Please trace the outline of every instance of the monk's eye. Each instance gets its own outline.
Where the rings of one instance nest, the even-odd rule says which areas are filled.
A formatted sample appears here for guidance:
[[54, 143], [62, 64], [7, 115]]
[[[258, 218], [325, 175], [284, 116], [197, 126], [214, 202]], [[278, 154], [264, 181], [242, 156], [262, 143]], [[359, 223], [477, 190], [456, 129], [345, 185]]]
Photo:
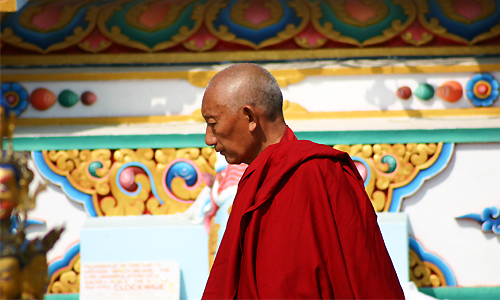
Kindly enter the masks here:
[[6, 185], [4, 184], [0, 184], [0, 193], [4, 193], [7, 192], [8, 189]]

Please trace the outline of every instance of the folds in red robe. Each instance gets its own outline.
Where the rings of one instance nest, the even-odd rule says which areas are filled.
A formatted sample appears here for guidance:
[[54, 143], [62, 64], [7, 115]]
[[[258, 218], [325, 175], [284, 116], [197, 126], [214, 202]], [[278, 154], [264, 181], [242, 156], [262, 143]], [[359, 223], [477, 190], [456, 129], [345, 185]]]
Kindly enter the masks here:
[[240, 181], [229, 220], [203, 295], [203, 299], [404, 299], [404, 295], [381, 235], [372, 205], [364, 189], [362, 180], [348, 154], [324, 145], [298, 140], [289, 128], [279, 143], [267, 147], [248, 167]]

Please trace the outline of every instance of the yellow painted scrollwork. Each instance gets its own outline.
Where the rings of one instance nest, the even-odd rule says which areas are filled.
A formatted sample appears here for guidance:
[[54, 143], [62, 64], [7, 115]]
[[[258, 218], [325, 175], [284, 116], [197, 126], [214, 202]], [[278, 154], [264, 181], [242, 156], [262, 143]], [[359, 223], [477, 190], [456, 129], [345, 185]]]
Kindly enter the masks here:
[[[206, 186], [203, 174], [215, 175], [214, 165], [215, 167], [216, 154], [212, 148], [189, 148], [181, 149], [167, 148], [154, 150], [148, 148], [134, 150], [130, 149], [110, 150], [105, 149], [91, 150], [43, 151], [44, 159], [51, 170], [58, 175], [65, 176], [74, 188], [82, 192], [92, 195], [92, 202], [98, 216], [115, 216], [153, 214], [171, 214], [182, 212], [189, 208], [200, 192]], [[186, 162], [191, 165], [197, 177], [196, 184], [188, 186], [183, 178], [175, 176], [166, 184], [166, 175], [170, 168], [177, 162]], [[128, 186], [124, 187], [122, 183], [123, 178], [128, 178]], [[124, 174], [125, 169], [128, 173]]]
[[58, 271], [52, 276], [51, 281], [47, 289], [47, 294], [53, 294], [78, 293], [80, 284], [80, 254], [77, 254], [72, 260], [67, 267], [63, 268]]
[[433, 264], [429, 262], [422, 261], [418, 255], [415, 251], [410, 249], [410, 257], [409, 255], [410, 263], [410, 280], [414, 282], [417, 287], [443, 287], [447, 285], [443, 274], [441, 270]]
[[401, 187], [406, 185], [416, 177], [420, 171], [429, 167], [437, 160], [442, 148], [442, 143], [436, 144], [432, 143], [428, 144], [421, 144], [410, 143], [406, 144], [399, 144], [351, 145], [335, 145], [334, 148], [346, 152], [353, 157], [358, 157], [365, 161], [370, 169], [365, 171], [370, 173], [369, 179], [365, 186], [366, 191], [369, 196], [376, 211], [388, 211], [392, 200], [392, 193], [395, 188]]

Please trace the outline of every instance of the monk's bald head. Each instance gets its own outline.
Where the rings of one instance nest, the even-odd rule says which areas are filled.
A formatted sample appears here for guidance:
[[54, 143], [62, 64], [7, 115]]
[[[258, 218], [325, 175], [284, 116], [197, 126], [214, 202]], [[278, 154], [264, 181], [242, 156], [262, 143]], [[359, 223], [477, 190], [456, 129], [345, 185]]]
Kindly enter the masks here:
[[248, 104], [253, 105], [261, 109], [267, 118], [272, 122], [279, 118], [283, 117], [282, 109], [283, 99], [280, 88], [274, 77], [265, 69], [259, 65], [248, 63], [241, 63], [229, 67], [220, 72], [213, 77], [207, 86], [207, 90], [212, 89], [217, 89], [218, 93], [226, 93], [229, 97], [225, 98], [225, 103], [220, 104], [227, 106], [232, 113], [236, 113], [241, 107]]

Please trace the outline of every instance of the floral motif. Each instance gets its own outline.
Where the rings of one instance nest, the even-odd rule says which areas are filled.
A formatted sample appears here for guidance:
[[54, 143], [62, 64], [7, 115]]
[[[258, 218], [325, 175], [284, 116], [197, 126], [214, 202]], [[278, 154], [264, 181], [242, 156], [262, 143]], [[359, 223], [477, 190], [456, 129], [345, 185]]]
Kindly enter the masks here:
[[6, 109], [7, 115], [12, 111], [18, 116], [27, 108], [29, 99], [27, 91], [20, 85], [16, 83], [5, 83], [1, 85], [0, 105]]
[[466, 84], [466, 93], [467, 97], [471, 100], [474, 105], [479, 107], [484, 106], [484, 107], [491, 106], [496, 99], [498, 98], [499, 94], [499, 84], [497, 80], [488, 74], [477, 74], [472, 77]]
[[481, 224], [482, 224], [482, 232], [492, 232], [496, 234], [500, 234], [500, 210], [496, 207], [488, 207], [483, 210], [482, 214], [467, 214], [456, 218], [459, 219], [471, 219]]

